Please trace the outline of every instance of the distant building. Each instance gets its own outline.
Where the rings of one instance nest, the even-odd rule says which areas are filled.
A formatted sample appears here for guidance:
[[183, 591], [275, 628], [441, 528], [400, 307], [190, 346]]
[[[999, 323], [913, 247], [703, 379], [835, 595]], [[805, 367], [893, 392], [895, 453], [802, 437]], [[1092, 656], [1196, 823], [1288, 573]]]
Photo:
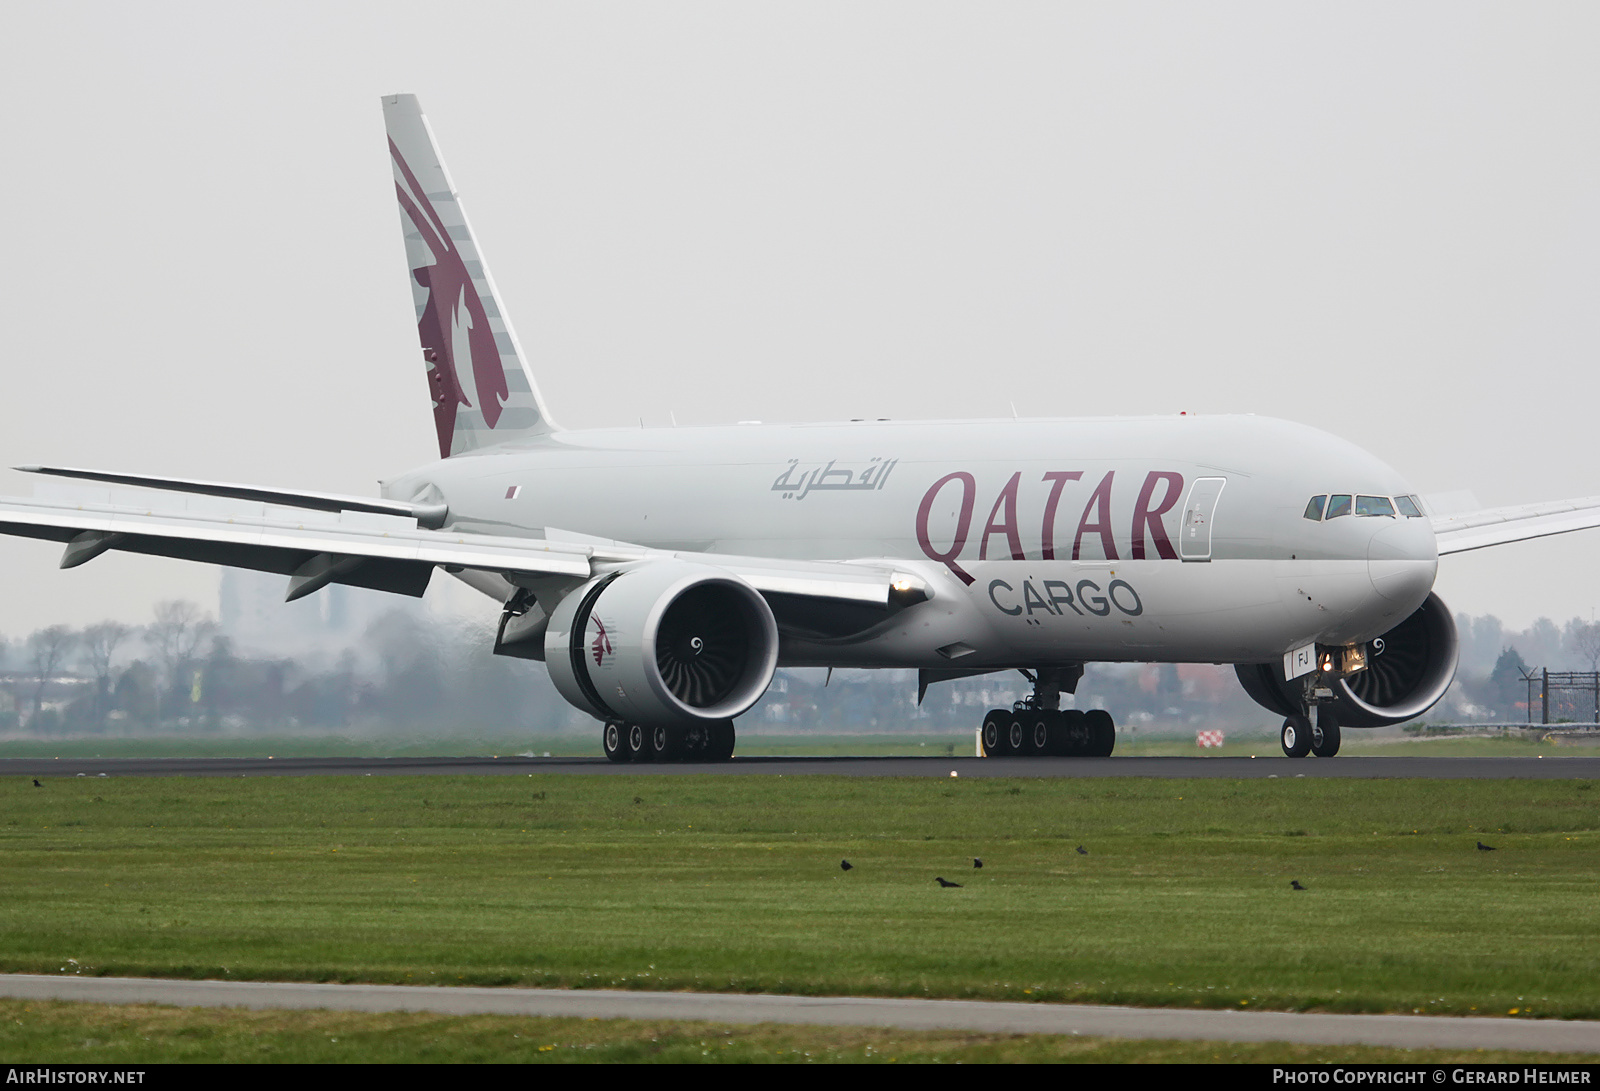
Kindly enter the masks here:
[[416, 600], [372, 590], [333, 584], [292, 604], [284, 601], [287, 579], [281, 575], [223, 567], [219, 587], [219, 627], [239, 653], [272, 656], [302, 656], [308, 653], [333, 652], [359, 646], [372, 622], [398, 609], [422, 609]]

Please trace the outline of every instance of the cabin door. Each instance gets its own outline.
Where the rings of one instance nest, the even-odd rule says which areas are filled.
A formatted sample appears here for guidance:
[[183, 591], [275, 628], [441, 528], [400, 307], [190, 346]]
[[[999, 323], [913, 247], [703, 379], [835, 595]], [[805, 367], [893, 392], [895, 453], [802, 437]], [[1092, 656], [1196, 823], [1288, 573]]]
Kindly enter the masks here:
[[1183, 561], [1207, 561], [1211, 560], [1213, 516], [1226, 479], [1218, 477], [1196, 479], [1191, 486], [1184, 508], [1180, 536], [1179, 554]]

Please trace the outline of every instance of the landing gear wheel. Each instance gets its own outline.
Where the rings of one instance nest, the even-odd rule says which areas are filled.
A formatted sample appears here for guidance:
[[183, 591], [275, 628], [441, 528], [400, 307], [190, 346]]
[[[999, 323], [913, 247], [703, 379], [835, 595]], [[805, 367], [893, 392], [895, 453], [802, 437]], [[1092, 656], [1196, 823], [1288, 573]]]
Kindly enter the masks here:
[[701, 755], [704, 761], [725, 761], [732, 757], [735, 746], [736, 737], [734, 723], [730, 720], [705, 725], [707, 744]]
[[1317, 757], [1333, 757], [1338, 753], [1341, 742], [1341, 733], [1337, 721], [1330, 715], [1324, 714], [1319, 710], [1317, 721], [1311, 730], [1310, 752]]
[[1096, 709], [1083, 713], [1088, 733], [1088, 742], [1087, 755], [1093, 757], [1108, 757], [1112, 754], [1115, 744], [1115, 726], [1111, 715], [1105, 710]]
[[1011, 723], [1014, 718], [1010, 712], [1003, 710], [993, 710], [987, 714], [982, 724], [981, 735], [982, 748], [986, 757], [1003, 756], [1007, 753], [1005, 748], [1009, 735]]
[[626, 726], [617, 722], [608, 722], [603, 729], [603, 747], [606, 757], [613, 762], [627, 762], [631, 756], [627, 747], [626, 738]]
[[1281, 743], [1284, 753], [1291, 758], [1302, 758], [1310, 752], [1312, 744], [1312, 727], [1308, 718], [1302, 715], [1294, 715], [1285, 719], [1281, 732]]
[[1021, 755], [1024, 751], [1024, 728], [1022, 720], [1018, 715], [1012, 714], [1008, 722], [1006, 735], [1003, 745], [1006, 753], [1012, 755]]
[[1031, 711], [1019, 715], [1018, 720], [1021, 725], [1023, 736], [1021, 752], [1025, 755], [1032, 757], [1043, 756], [1051, 753], [1051, 744], [1056, 733], [1052, 729], [1055, 713], [1047, 711]]
[[624, 725], [627, 752], [631, 761], [644, 761], [649, 760], [645, 732], [641, 725], [635, 724]]
[[675, 757], [682, 761], [703, 761], [709, 748], [710, 724], [698, 723], [681, 729], [676, 732], [678, 741]]
[[679, 749], [679, 731], [661, 724], [647, 730], [646, 745], [649, 761], [658, 762], [668, 761], [675, 757]]
[[1074, 709], [1060, 712], [1059, 740], [1055, 753], [1064, 756], [1075, 757], [1088, 756], [1091, 736], [1086, 716], [1083, 711]]
[[1047, 740], [1046, 747], [1043, 753], [1050, 756], [1058, 756], [1064, 753], [1065, 725], [1064, 712], [1053, 710], [1040, 713], [1045, 722], [1047, 730]]

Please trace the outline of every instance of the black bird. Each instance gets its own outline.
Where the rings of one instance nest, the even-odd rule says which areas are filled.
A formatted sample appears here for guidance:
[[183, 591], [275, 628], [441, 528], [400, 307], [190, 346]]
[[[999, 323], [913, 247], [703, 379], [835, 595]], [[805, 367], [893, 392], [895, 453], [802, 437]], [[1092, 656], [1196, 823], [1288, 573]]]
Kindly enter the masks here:
[[847, 871], [851, 870], [853, 866], [847, 859], [842, 859], [840, 865], [842, 870]]
[[984, 866], [981, 858], [973, 858], [973, 867], [976, 869], [980, 869]]
[[963, 885], [961, 884], [949, 881], [941, 877], [936, 877], [936, 882], [938, 882], [942, 888], [959, 888]]
[[1078, 854], [1083, 855], [1087, 855], [1089, 854], [1087, 849], [1080, 845], [1076, 850]]
[[1293, 890], [1300, 891], [1308, 890], [1297, 881], [1299, 880], [1291, 880], [1291, 886]]
[[34, 787], [42, 787], [41, 782], [35, 777], [32, 782]]
[[1478, 840], [1477, 845], [1477, 849], [1480, 851], [1496, 851], [1495, 846], [1489, 846]]

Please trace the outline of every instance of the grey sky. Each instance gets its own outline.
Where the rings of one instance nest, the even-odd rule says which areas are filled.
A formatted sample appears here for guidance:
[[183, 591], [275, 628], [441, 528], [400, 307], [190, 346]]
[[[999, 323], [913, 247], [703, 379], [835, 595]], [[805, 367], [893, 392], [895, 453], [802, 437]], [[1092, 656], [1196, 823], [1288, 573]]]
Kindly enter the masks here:
[[[1486, 505], [1600, 493], [1593, 421], [1600, 398], [1600, 7], [1590, 4], [300, 4], [11, 4], [3, 66], [7, 259], [0, 276], [10, 383], [0, 444], [4, 464], [39, 461], [358, 492], [433, 455], [378, 98], [396, 90], [420, 95], [551, 408], [565, 426], [819, 419], [1175, 412], [1257, 412], [1315, 423], [1374, 451], [1426, 492], [1470, 487]], [[4, 634], [56, 621], [145, 620], [154, 601], [182, 595], [214, 603], [214, 569], [114, 555], [60, 574], [57, 547], [6, 540]], [[1542, 613], [1562, 619], [1600, 605], [1599, 533], [1447, 557], [1437, 587], [1451, 607], [1523, 624]], [[27, 494], [33, 481], [6, 471], [0, 490]]]

